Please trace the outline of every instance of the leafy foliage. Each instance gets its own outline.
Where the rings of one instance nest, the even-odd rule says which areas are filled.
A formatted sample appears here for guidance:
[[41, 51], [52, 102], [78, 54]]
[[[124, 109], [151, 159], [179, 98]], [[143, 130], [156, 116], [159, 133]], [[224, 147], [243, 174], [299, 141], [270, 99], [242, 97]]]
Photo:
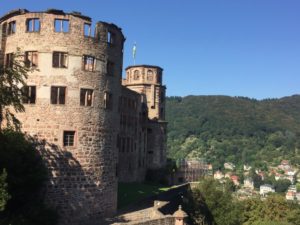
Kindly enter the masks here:
[[167, 104], [166, 117], [169, 123], [168, 128], [168, 153], [171, 158], [177, 159], [196, 156], [206, 158], [207, 161], [213, 163], [214, 168], [219, 168], [223, 166], [224, 162], [232, 162], [238, 164], [239, 169], [244, 164], [248, 164], [262, 169], [266, 169], [266, 163], [278, 164], [283, 158], [291, 159], [292, 164], [300, 164], [300, 96], [296, 95], [279, 99], [268, 99], [260, 101], [242, 97], [214, 96], [201, 96], [171, 97], [167, 98]]
[[43, 194], [41, 189], [44, 181], [46, 180], [47, 176], [46, 170], [39, 155], [31, 142], [27, 141], [23, 134], [9, 130], [4, 130], [0, 135], [0, 172], [5, 168], [7, 172], [6, 183], [7, 181], [7, 191], [11, 197], [7, 202], [4, 211], [0, 212], [0, 224], [22, 225], [49, 224], [56, 224], [56, 212], [46, 208], [43, 203]]
[[11, 107], [17, 112], [24, 112], [24, 107], [22, 103], [23, 94], [22, 91], [22, 86], [25, 86], [27, 84], [25, 82], [27, 77], [27, 73], [33, 69], [25, 67], [23, 62], [22, 55], [18, 49], [17, 53], [12, 54], [12, 60], [9, 66], [0, 65], [0, 133], [1, 131], [2, 122], [6, 121], [6, 127], [11, 128], [15, 128], [19, 130], [20, 126], [20, 122], [18, 120], [14, 115], [11, 109]]
[[7, 175], [6, 170], [3, 170], [3, 172], [0, 176], [0, 211], [3, 211], [5, 207], [6, 203], [9, 199], [10, 197], [7, 191], [7, 186], [6, 179]]
[[[258, 198], [252, 198], [238, 201], [232, 197], [230, 189], [226, 188], [227, 185], [221, 184], [219, 182], [212, 179], [206, 179], [201, 181], [200, 185], [192, 191], [192, 199], [189, 203], [190, 206], [189, 211], [195, 225], [196, 224], [205, 224], [220, 225], [220, 224], [233, 225], [296, 225], [300, 224], [300, 205], [291, 202], [287, 202], [283, 196], [276, 194], [268, 196], [266, 200], [263, 201]], [[203, 223], [199, 223], [200, 220]]]

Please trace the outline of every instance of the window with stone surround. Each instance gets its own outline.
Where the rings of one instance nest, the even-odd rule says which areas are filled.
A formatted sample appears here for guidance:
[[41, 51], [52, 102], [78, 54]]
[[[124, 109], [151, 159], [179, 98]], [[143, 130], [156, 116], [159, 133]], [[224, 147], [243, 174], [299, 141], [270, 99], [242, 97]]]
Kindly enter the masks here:
[[153, 79], [153, 71], [151, 70], [147, 70], [147, 79], [148, 81], [152, 81]]
[[38, 65], [38, 52], [36, 51], [26, 51], [25, 54], [25, 66], [28, 67], [37, 67]]
[[113, 101], [112, 94], [108, 92], [105, 92], [104, 95], [104, 108], [107, 109], [112, 109], [113, 107]]
[[27, 19], [26, 22], [26, 31], [29, 32], [39, 32], [40, 30], [40, 19], [38, 18], [29, 18], [31, 19]]
[[93, 90], [91, 89], [82, 89], [84, 88], [80, 89], [80, 105], [83, 106], [92, 106], [93, 104]]
[[95, 71], [96, 61], [95, 57], [87, 55], [84, 55], [83, 58], [83, 70], [90, 71]]
[[113, 76], [114, 74], [114, 63], [110, 61], [107, 61], [107, 75]]
[[52, 86], [51, 89], [51, 104], [65, 104], [66, 92], [66, 87], [58, 86]]
[[110, 45], [114, 44], [115, 40], [115, 34], [109, 31], [107, 33], [107, 43], [112, 44]]
[[84, 36], [89, 37], [93, 36], [92, 35], [91, 30], [91, 24], [87, 23], [84, 23]]
[[67, 68], [68, 66], [68, 53], [64, 52], [53, 52], [53, 67], [56, 68]]
[[16, 33], [16, 21], [12, 21], [8, 23], [7, 35], [11, 35], [15, 33]]
[[7, 33], [7, 23], [6, 22], [2, 24], [2, 36], [5, 37]]
[[140, 77], [139, 72], [138, 70], [134, 70], [134, 80], [139, 80]]
[[13, 62], [14, 54], [13, 53], [9, 53], [5, 55], [5, 67], [10, 68], [13, 66]]
[[55, 18], [54, 23], [55, 32], [61, 32], [65, 33], [69, 32], [69, 20], [63, 19], [56, 19]]
[[22, 88], [22, 96], [23, 94], [22, 102], [25, 104], [35, 104], [36, 100], [36, 86], [25, 86], [23, 87]]
[[75, 131], [64, 131], [63, 136], [63, 146], [74, 146], [75, 144]]

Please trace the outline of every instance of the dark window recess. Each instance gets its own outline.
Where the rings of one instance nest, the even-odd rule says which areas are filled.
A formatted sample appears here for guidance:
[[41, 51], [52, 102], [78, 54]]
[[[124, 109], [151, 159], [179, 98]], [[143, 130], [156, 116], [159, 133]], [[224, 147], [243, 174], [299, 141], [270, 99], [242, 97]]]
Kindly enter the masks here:
[[108, 92], [105, 92], [104, 95], [104, 108], [108, 109], [112, 109], [113, 103], [113, 101], [112, 94]]
[[22, 96], [23, 94], [22, 102], [25, 104], [35, 104], [36, 98], [36, 86], [24, 86], [22, 89]]
[[107, 75], [109, 75], [113, 76], [114, 72], [114, 63], [110, 61], [108, 61], [107, 64]]
[[107, 34], [107, 42], [110, 44], [114, 44], [115, 40], [115, 34], [113, 33], [108, 31]]
[[138, 80], [140, 76], [139, 75], [139, 71], [138, 70], [134, 70], [134, 80]]
[[56, 32], [69, 32], [69, 20], [59, 19], [55, 19], [54, 23], [55, 31]]
[[25, 63], [26, 67], [37, 67], [38, 65], [38, 52], [36, 51], [29, 51], [25, 52]]
[[148, 151], [148, 154], [153, 154], [155, 152], [151, 151]]
[[64, 131], [63, 136], [63, 145], [66, 146], [74, 146], [75, 142], [74, 144], [75, 136], [75, 131]]
[[53, 52], [53, 67], [58, 68], [67, 68], [68, 64], [68, 54], [64, 52]]
[[5, 67], [10, 68], [13, 66], [14, 54], [13, 53], [9, 53], [5, 55]]
[[66, 87], [62, 87], [52, 86], [51, 89], [51, 104], [65, 104], [65, 97], [66, 91]]
[[96, 63], [95, 57], [86, 55], [84, 55], [83, 58], [83, 69], [87, 71], [94, 71], [95, 69], [95, 61]]
[[40, 20], [38, 18], [34, 18], [32, 19], [28, 19], [26, 22], [26, 31], [29, 32], [39, 32], [40, 30]]
[[93, 90], [89, 89], [80, 89], [80, 105], [83, 106], [92, 106], [93, 100]]
[[7, 33], [7, 23], [3, 23], [2, 26], [2, 36], [5, 37]]
[[9, 35], [16, 33], [16, 21], [12, 21], [8, 23], [7, 35], [8, 34]]

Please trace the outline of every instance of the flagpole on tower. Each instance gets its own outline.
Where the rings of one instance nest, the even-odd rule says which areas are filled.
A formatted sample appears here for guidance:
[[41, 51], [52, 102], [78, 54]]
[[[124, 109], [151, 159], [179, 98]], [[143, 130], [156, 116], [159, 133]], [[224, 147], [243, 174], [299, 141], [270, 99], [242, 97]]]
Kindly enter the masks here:
[[136, 42], [134, 42], [133, 49], [132, 48], [133, 53], [132, 51], [133, 57], [133, 61], [135, 66], [136, 52]]

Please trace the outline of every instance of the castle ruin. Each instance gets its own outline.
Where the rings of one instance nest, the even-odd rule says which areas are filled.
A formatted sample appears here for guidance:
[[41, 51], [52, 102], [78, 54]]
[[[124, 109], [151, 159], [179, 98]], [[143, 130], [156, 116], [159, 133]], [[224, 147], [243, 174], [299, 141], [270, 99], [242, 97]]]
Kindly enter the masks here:
[[101, 218], [113, 215], [117, 208], [117, 193], [118, 181], [143, 181], [147, 169], [161, 168], [165, 165], [166, 157], [165, 87], [162, 83], [162, 67], [146, 65], [137, 65], [126, 68], [126, 79], [122, 79], [123, 53], [123, 47], [125, 39], [120, 28], [115, 25], [104, 22], [97, 22], [93, 30], [92, 19], [77, 12], [66, 13], [61, 10], [50, 9], [43, 12], [30, 12], [24, 8], [10, 12], [0, 18], [0, 63], [5, 66], [9, 66], [11, 62], [13, 53], [19, 48], [22, 52], [25, 66], [37, 69], [28, 74], [27, 85], [23, 90], [27, 93], [27, 99], [23, 102], [26, 112], [16, 114], [22, 125], [22, 131], [39, 141], [37, 147], [48, 168], [49, 178], [45, 188], [47, 203], [58, 210], [61, 216], [61, 224], [96, 224]]

